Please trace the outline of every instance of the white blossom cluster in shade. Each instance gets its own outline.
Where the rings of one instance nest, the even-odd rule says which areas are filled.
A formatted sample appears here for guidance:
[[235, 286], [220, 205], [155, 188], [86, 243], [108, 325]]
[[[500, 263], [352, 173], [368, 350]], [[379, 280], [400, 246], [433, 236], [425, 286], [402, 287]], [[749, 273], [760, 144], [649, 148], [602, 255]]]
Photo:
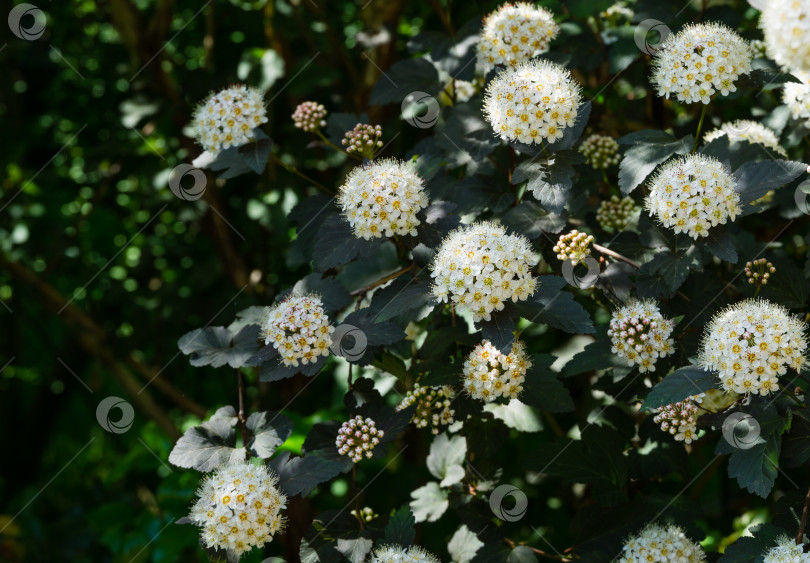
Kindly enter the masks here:
[[353, 509], [350, 513], [357, 518], [359, 517], [363, 522], [369, 522], [378, 517], [379, 515], [375, 513], [371, 507], [363, 507], [358, 514], [358, 511]]
[[759, 123], [749, 120], [740, 119], [730, 123], [725, 123], [721, 127], [707, 133], [704, 137], [704, 142], [708, 143], [723, 136], [727, 136], [731, 142], [742, 140], [763, 145], [784, 157], [788, 156], [786, 150], [781, 146], [778, 138], [773, 130]]
[[804, 121], [805, 126], [810, 126], [810, 72], [797, 72], [792, 73], [803, 82], [799, 83], [793, 82], [785, 82], [783, 90], [783, 102], [788, 108], [794, 119]]
[[280, 511], [286, 507], [287, 497], [277, 488], [278, 478], [264, 466], [253, 465], [246, 461], [236, 461], [221, 466], [203, 480], [197, 493], [198, 499], [191, 509], [189, 520], [201, 528], [201, 541], [208, 547], [229, 550], [241, 555], [256, 546], [260, 547], [271, 541], [274, 534], [285, 524]]
[[600, 13], [600, 18], [610, 20], [614, 19], [618, 20], [622, 18], [631, 21], [635, 13], [633, 9], [629, 8], [625, 3], [620, 1], [610, 6], [604, 11]]
[[557, 64], [544, 60], [531, 60], [501, 71], [487, 86], [483, 108], [485, 116], [496, 134], [504, 140], [526, 143], [539, 143], [545, 139], [552, 142], [561, 138], [566, 128], [574, 124], [581, 101], [580, 87], [568, 70]]
[[356, 463], [362, 460], [363, 456], [370, 458], [373, 456], [373, 449], [379, 444], [380, 440], [384, 435], [384, 431], [376, 428], [375, 422], [370, 418], [364, 418], [359, 415], [343, 423], [336, 438], [336, 445], [339, 454], [348, 456]]
[[621, 158], [619, 151], [619, 145], [617, 141], [611, 137], [598, 134], [592, 134], [584, 140], [580, 146], [579, 151], [586, 157], [586, 164], [597, 170], [606, 169], [619, 163]]
[[312, 294], [291, 294], [282, 301], [269, 308], [261, 333], [265, 340], [265, 344], [272, 344], [279, 353], [284, 366], [298, 366], [300, 360], [304, 365], [316, 361], [319, 356], [329, 355], [329, 348], [332, 342], [331, 335], [334, 329], [330, 324], [319, 296]]
[[777, 545], [771, 548], [764, 554], [763, 563], [810, 563], [810, 553], [805, 553], [803, 545], [796, 544], [795, 539], [785, 535], [781, 535], [777, 540]]
[[261, 91], [241, 85], [235, 85], [210, 96], [194, 111], [193, 120], [195, 136], [204, 149], [215, 155], [223, 149], [240, 146], [253, 141], [252, 130], [268, 121]]
[[417, 405], [411, 420], [417, 428], [425, 428], [429, 426], [433, 434], [437, 436], [441, 427], [453, 424], [455, 411], [450, 408], [455, 392], [451, 386], [432, 387], [415, 384], [413, 390], [408, 391], [403, 399], [396, 407], [396, 411], [402, 411], [413, 405]]
[[708, 104], [712, 95], [719, 92], [723, 95], [736, 91], [735, 81], [741, 76], [750, 72], [753, 54], [747, 42], [728, 27], [717, 23], [687, 24], [680, 32], [668, 36], [654, 56], [652, 80], [659, 96], [668, 98], [672, 95], [681, 102], [686, 103], [700, 102]]
[[688, 397], [682, 401], [671, 404], [655, 410], [656, 415], [653, 419], [655, 423], [660, 424], [661, 430], [669, 432], [673, 436], [676, 441], [682, 441], [686, 444], [689, 444], [696, 439], [697, 431], [697, 417], [698, 405], [703, 402], [704, 393]]
[[415, 215], [429, 204], [423, 181], [416, 172], [415, 164], [411, 161], [404, 162], [393, 159], [383, 159], [356, 167], [349, 172], [344, 183], [338, 190], [337, 200], [356, 237], [366, 239], [418, 234], [416, 228], [421, 222]]
[[530, 272], [535, 260], [529, 241], [524, 236], [507, 234], [505, 228], [498, 224], [490, 222], [479, 222], [471, 225], [458, 227], [445, 238], [435, 256], [431, 266], [434, 283], [432, 290], [439, 302], [451, 301], [461, 310], [471, 311], [474, 321], [491, 320], [491, 312], [503, 310], [505, 301], [525, 300], [535, 292], [537, 282]]
[[630, 196], [626, 196], [620, 199], [617, 195], [612, 195], [610, 199], [602, 201], [596, 213], [596, 219], [602, 228], [608, 230], [622, 231], [629, 225], [632, 218], [638, 209], [634, 201]]
[[327, 113], [325, 107], [319, 103], [311, 101], [307, 101], [298, 105], [292, 115], [295, 127], [308, 132], [314, 132], [327, 125], [325, 119]]
[[778, 378], [786, 373], [788, 368], [799, 371], [805, 363], [804, 354], [807, 348], [806, 325], [797, 317], [791, 316], [784, 307], [762, 299], [747, 299], [727, 308], [714, 316], [706, 328], [699, 358], [704, 368], [717, 371], [723, 390], [744, 394], [756, 394], [767, 395], [777, 388]]
[[384, 545], [375, 550], [370, 561], [372, 563], [440, 563], [440, 560], [429, 552], [418, 546], [403, 547], [399, 545]]
[[516, 398], [520, 395], [527, 370], [531, 367], [532, 363], [526, 353], [524, 344], [516, 340], [513, 344], [509, 354], [504, 354], [488, 340], [483, 340], [468, 356], [463, 367], [463, 385], [468, 394], [472, 397], [487, 402], [491, 402], [501, 397], [509, 399]]
[[552, 250], [557, 253], [557, 258], [562, 261], [568, 260], [575, 265], [583, 261], [586, 257], [590, 256], [590, 244], [594, 241], [594, 236], [575, 230], [573, 230], [568, 233], [560, 236], [557, 243]]
[[674, 342], [670, 335], [674, 326], [674, 321], [664, 318], [653, 300], [631, 300], [624, 306], [613, 312], [607, 334], [611, 339], [612, 347], [611, 351], [625, 361], [628, 366], [638, 365], [641, 373], [655, 371], [655, 364], [659, 358], [674, 354]]
[[720, 161], [712, 157], [698, 154], [694, 154], [674, 159], [660, 167], [650, 183], [650, 192], [645, 202], [646, 209], [665, 226], [672, 229], [677, 233], [684, 233], [695, 239], [708, 236], [708, 232], [711, 227], [734, 220], [740, 211], [740, 197], [735, 188], [736, 182]]
[[686, 536], [681, 528], [671, 524], [664, 526], [657, 524], [651, 524], [636, 535], [627, 540], [623, 547], [623, 552], [618, 563], [702, 563], [706, 561], [706, 554], [700, 545], [692, 541]]
[[547, 49], [549, 42], [557, 36], [559, 30], [552, 13], [544, 8], [525, 2], [519, 2], [512, 4], [503, 4], [496, 10], [485, 17], [478, 43], [478, 61], [487, 71], [499, 65], [514, 65], [528, 60], [537, 54]]
[[781, 66], [793, 71], [810, 70], [810, 13], [810, 2], [806, 0], [769, 0], [762, 3], [762, 11], [759, 25], [763, 32], [769, 56]]
[[463, 103], [468, 101], [476, 94], [476, 88], [473, 82], [461, 80], [455, 80], [453, 85], [455, 90], [455, 99], [456, 103]]

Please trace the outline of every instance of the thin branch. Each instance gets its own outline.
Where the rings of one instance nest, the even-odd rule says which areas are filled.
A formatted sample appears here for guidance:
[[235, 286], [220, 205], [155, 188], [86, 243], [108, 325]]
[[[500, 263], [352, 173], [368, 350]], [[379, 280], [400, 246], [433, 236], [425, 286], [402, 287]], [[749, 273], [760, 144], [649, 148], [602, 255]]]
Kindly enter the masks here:
[[804, 502], [800, 524], [796, 539], [796, 545], [802, 545], [808, 517], [808, 511], [810, 508], [810, 488], [805, 497]]
[[413, 262], [412, 264], [393, 273], [362, 288], [352, 291], [351, 295], [355, 296], [363, 294], [374, 288], [384, 284], [414, 269], [416, 265]]
[[243, 376], [241, 369], [237, 368], [238, 401], [238, 418], [241, 429], [243, 443], [243, 447], [245, 448], [247, 457], [250, 458], [250, 453], [248, 450], [248, 435], [244, 407], [244, 392], [245, 388]]
[[289, 172], [300, 177], [301, 178], [317, 187], [329, 195], [335, 195], [334, 192], [319, 182], [302, 173], [295, 167], [286, 163], [275, 154], [271, 153], [269, 158], [284, 168]]
[[592, 243], [593, 248], [601, 253], [626, 263], [637, 269], [638, 269], [642, 266], [640, 264], [610, 249], [601, 245], [594, 243]]

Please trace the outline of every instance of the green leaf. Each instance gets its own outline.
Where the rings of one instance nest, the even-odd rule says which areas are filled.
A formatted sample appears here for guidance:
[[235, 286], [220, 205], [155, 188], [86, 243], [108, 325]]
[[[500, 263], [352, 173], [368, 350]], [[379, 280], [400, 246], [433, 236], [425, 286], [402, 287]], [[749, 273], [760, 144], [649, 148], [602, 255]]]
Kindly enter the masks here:
[[406, 547], [412, 545], [415, 537], [415, 519], [408, 505], [403, 505], [393, 514], [385, 528], [385, 543], [400, 545]]
[[512, 398], [508, 404], [489, 403], [484, 406], [484, 411], [492, 413], [495, 418], [501, 420], [508, 427], [523, 432], [538, 432], [542, 429], [542, 425], [535, 411], [529, 406], [516, 399]]
[[508, 227], [513, 231], [523, 235], [532, 240], [540, 237], [544, 232], [549, 233], [559, 233], [565, 225], [565, 217], [545, 211], [533, 202], [529, 201], [525, 201], [520, 204], [510, 209], [501, 219], [501, 223]]
[[263, 364], [260, 373], [260, 381], [265, 382], [270, 382], [290, 378], [299, 373], [309, 377], [315, 376], [325, 364], [327, 358], [323, 356], [319, 356], [315, 362], [311, 362], [305, 365], [299, 362], [299, 366], [285, 366], [278, 360], [272, 360]]
[[740, 195], [740, 200], [743, 216], [757, 211], [757, 207], [749, 204], [765, 195], [768, 191], [777, 189], [790, 182], [807, 172], [807, 165], [799, 162], [780, 160], [768, 160], [757, 162], [747, 162], [734, 172], [734, 177], [737, 184], [736, 188]]
[[332, 215], [324, 220], [317, 234], [312, 260], [314, 268], [318, 271], [324, 271], [350, 262], [356, 258], [372, 255], [377, 251], [380, 245], [379, 240], [367, 240], [355, 237], [348, 222], [341, 217]]
[[543, 324], [571, 333], [594, 333], [595, 329], [592, 321], [586, 310], [576, 301], [571, 293], [562, 290], [567, 283], [562, 277], [546, 275], [539, 278], [539, 287], [528, 300], [515, 303], [511, 305], [525, 319], [532, 323]]
[[783, 436], [782, 445], [782, 460], [787, 467], [799, 467], [807, 463], [810, 458], [810, 410], [807, 408], [793, 410], [793, 416], [789, 431]]
[[188, 429], [175, 445], [169, 456], [169, 462], [176, 466], [184, 468], [192, 468], [202, 472], [208, 472], [231, 460], [245, 459], [245, 448], [236, 448], [236, 435], [234, 427], [237, 421], [235, 408], [229, 406], [218, 409], [210, 419], [197, 426]]
[[514, 333], [516, 329], [515, 320], [507, 310], [492, 312], [490, 321], [483, 320], [478, 323], [484, 340], [489, 340], [492, 345], [499, 349], [502, 353], [509, 354], [515, 339]]
[[181, 337], [178, 341], [178, 346], [181, 352], [190, 356], [190, 362], [192, 366], [198, 367], [210, 365], [216, 368], [227, 364], [233, 368], [239, 368], [245, 366], [247, 361], [258, 351], [259, 326], [251, 324], [243, 327], [238, 333], [234, 334], [224, 327], [208, 327], [194, 330]]
[[551, 355], [532, 355], [532, 366], [527, 372], [524, 383], [521, 398], [525, 403], [542, 411], [555, 412], [569, 412], [574, 410], [574, 404], [569, 392], [554, 372], [549, 368], [554, 359]]
[[768, 523], [762, 523], [750, 528], [751, 537], [741, 537], [726, 548], [718, 563], [762, 563], [764, 554], [772, 547], [776, 546], [778, 538], [789, 534], [783, 529]]
[[273, 143], [272, 139], [267, 138], [259, 139], [239, 147], [238, 152], [240, 157], [247, 166], [257, 174], [261, 174], [264, 170], [268, 161]]
[[[578, 109], [574, 124], [563, 131], [563, 137], [548, 145], [548, 149], [557, 155], [564, 151], [571, 149], [576, 142], [581, 136], [589, 119], [592, 107], [591, 101], [585, 101]], [[584, 162], [584, 156], [581, 161]]]
[[642, 405], [645, 410], [652, 410], [681, 401], [690, 396], [699, 394], [718, 387], [717, 377], [714, 373], [695, 366], [690, 366], [677, 369], [653, 387]]
[[429, 207], [419, 213], [418, 217], [421, 219], [422, 223], [417, 229], [417, 235], [416, 240], [428, 247], [433, 248], [437, 248], [448, 233], [457, 228], [460, 222], [459, 215], [451, 215], [450, 212], [456, 209], [457, 204], [444, 201], [434, 201]]
[[572, 357], [562, 368], [561, 372], [562, 376], [566, 378], [592, 371], [607, 369], [618, 365], [622, 366], [627, 365], [611, 352], [612, 344], [604, 331], [604, 327], [600, 327], [597, 331], [598, 335], [598, 340], [587, 344], [583, 350]]
[[426, 274], [419, 278], [415, 278], [408, 274], [404, 274], [396, 279], [387, 286], [376, 291], [369, 306], [369, 311], [375, 313], [375, 322], [383, 322], [408, 313], [415, 315], [421, 312], [420, 317], [426, 314], [423, 309], [429, 310], [437, 304], [432, 292], [430, 282]]
[[404, 382], [408, 375], [408, 370], [403, 360], [387, 351], [384, 351], [378, 355], [372, 363], [372, 365], [382, 371], [390, 374], [396, 376], [399, 380]]
[[292, 433], [294, 424], [291, 420], [282, 414], [271, 411], [251, 413], [246, 422], [247, 431], [253, 436], [246, 447], [252, 455], [265, 459], [271, 457], [277, 448], [283, 444]]
[[492, 475], [503, 466], [503, 460], [499, 458], [498, 453], [508, 440], [509, 430], [502, 422], [496, 419], [471, 418], [465, 421], [462, 433], [467, 439], [469, 458], [474, 465], [478, 473], [487, 476]]
[[441, 433], [435, 437], [430, 447], [430, 452], [426, 459], [427, 468], [434, 477], [441, 480], [439, 484], [443, 487], [449, 487], [461, 481], [465, 474], [462, 464], [466, 461], [467, 445], [464, 437], [458, 435], [451, 437], [446, 433]]
[[445, 126], [437, 128], [436, 141], [438, 146], [453, 165], [460, 165], [470, 163], [476, 163], [484, 159], [494, 151], [500, 144], [500, 140], [494, 135], [490, 125], [483, 119], [482, 101], [478, 99], [464, 104], [457, 105], [448, 112], [448, 116]]
[[[303, 293], [314, 293], [320, 296], [321, 300], [326, 311], [337, 311], [346, 307], [353, 301], [352, 297], [343, 285], [335, 277], [327, 277], [323, 278], [321, 274], [317, 273], [312, 273], [297, 282], [292, 288], [292, 292]], [[281, 299], [277, 296], [276, 301]]]
[[473, 559], [480, 548], [484, 546], [484, 543], [478, 539], [477, 535], [469, 529], [466, 525], [462, 525], [456, 531], [451, 538], [448, 544], [448, 551], [451, 557], [452, 563], [470, 563]]
[[732, 264], [736, 264], [739, 258], [733, 242], [727, 232], [716, 228], [709, 231], [709, 236], [702, 240], [705, 247], [709, 252], [715, 256]]
[[301, 494], [305, 496], [319, 484], [330, 480], [337, 475], [346, 471], [351, 467], [351, 462], [347, 457], [345, 461], [328, 460], [314, 455], [308, 455], [291, 458], [290, 452], [284, 450], [267, 464], [279, 477], [279, 485], [286, 495], [291, 496]]
[[692, 135], [687, 135], [679, 139], [668, 133], [656, 130], [642, 130], [621, 137], [618, 141], [620, 145], [630, 145], [625, 151], [620, 165], [619, 178], [619, 186], [624, 194], [628, 194], [641, 184], [654, 169], [674, 154], [685, 154], [689, 152], [694, 141]]
[[738, 136], [731, 138], [726, 134], [711, 141], [699, 150], [700, 153], [713, 157], [728, 165], [732, 171], [736, 170], [745, 163], [763, 160], [777, 160], [782, 157], [771, 149], [759, 143], [751, 142]]
[[530, 547], [524, 545], [522, 546], [517, 546], [512, 550], [507, 558], [506, 563], [534, 563], [538, 561], [536, 556]]
[[637, 291], [638, 297], [646, 297], [657, 299], [663, 296], [669, 297], [675, 293], [688, 277], [690, 270], [699, 270], [702, 266], [699, 249], [693, 244], [684, 252], [677, 254], [667, 251], [658, 252], [650, 261], [642, 265], [638, 272], [637, 281], [639, 285]]
[[400, 103], [411, 92], [424, 92], [433, 96], [437, 95], [440, 88], [438, 72], [432, 63], [423, 58], [398, 61], [379, 78], [372, 91], [369, 102], [373, 105], [382, 105], [392, 103]]
[[409, 504], [414, 516], [415, 522], [422, 522], [426, 521], [431, 522], [437, 521], [447, 509], [449, 505], [446, 492], [441, 489], [438, 483], [434, 482], [430, 482], [425, 485], [411, 492], [411, 498], [413, 499]]
[[574, 165], [584, 162], [584, 156], [577, 151], [571, 150], [561, 150], [548, 157], [544, 155], [538, 155], [518, 165], [512, 175], [512, 183], [517, 184], [527, 181], [526, 188], [534, 198], [538, 200], [543, 207], [553, 213], [561, 214], [568, 199], [575, 172]]

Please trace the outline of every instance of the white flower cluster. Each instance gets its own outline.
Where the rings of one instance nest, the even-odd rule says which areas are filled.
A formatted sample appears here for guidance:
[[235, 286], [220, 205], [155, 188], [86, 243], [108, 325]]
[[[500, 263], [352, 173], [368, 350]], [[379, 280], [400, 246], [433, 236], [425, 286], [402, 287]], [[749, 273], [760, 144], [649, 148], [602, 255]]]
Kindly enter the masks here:
[[266, 319], [262, 326], [262, 335], [265, 339], [265, 344], [272, 344], [280, 354], [282, 363], [287, 366], [299, 366], [299, 359], [304, 365], [316, 361], [319, 356], [327, 356], [332, 342], [331, 335], [334, 329], [329, 323], [328, 317], [325, 313], [319, 296], [312, 294], [291, 294], [282, 301], [269, 308]]
[[746, 41], [729, 28], [719, 23], [706, 23], [704, 24], [688, 24], [680, 32], [668, 36], [654, 57], [652, 81], [656, 87], [658, 95], [668, 98], [672, 95], [678, 100], [684, 103], [700, 102], [708, 104], [712, 95], [719, 91], [723, 95], [736, 91], [735, 81], [741, 76], [750, 72], [753, 54]]
[[252, 133], [254, 129], [267, 121], [266, 112], [261, 92], [242, 85], [235, 85], [208, 97], [195, 111], [193, 117], [195, 136], [204, 149], [216, 155], [220, 150], [243, 145], [253, 141]]
[[314, 132], [327, 125], [325, 119], [327, 113], [325, 107], [319, 103], [311, 101], [307, 101], [298, 105], [292, 115], [295, 127], [308, 132]]
[[207, 547], [231, 550], [239, 556], [256, 546], [260, 547], [272, 540], [273, 535], [282, 528], [284, 520], [280, 513], [286, 506], [286, 496], [277, 488], [278, 478], [265, 467], [253, 465], [246, 461], [235, 461], [219, 467], [204, 479], [197, 493], [199, 498], [192, 507], [189, 520], [201, 528], [201, 540]]
[[448, 235], [442, 243], [431, 265], [434, 280], [433, 293], [440, 302], [448, 302], [448, 298], [461, 309], [470, 310], [475, 321], [490, 320], [492, 311], [503, 310], [505, 301], [525, 300], [534, 293], [537, 283], [530, 271], [535, 262], [530, 242], [523, 236], [506, 234], [505, 228], [493, 222], [480, 222], [467, 226], [459, 227]]
[[516, 340], [513, 344], [509, 354], [504, 354], [494, 346], [488, 340], [484, 340], [474, 348], [465, 361], [463, 368], [463, 386], [471, 397], [488, 402], [492, 402], [500, 397], [509, 398], [519, 398], [527, 370], [533, 365], [526, 354], [524, 344]]
[[369, 522], [378, 517], [379, 515], [375, 513], [371, 507], [363, 507], [359, 512], [354, 509], [349, 513], [365, 522]]
[[632, 300], [624, 306], [613, 312], [607, 334], [611, 338], [612, 346], [612, 353], [616, 354], [626, 362], [628, 366], [638, 365], [641, 373], [655, 371], [655, 364], [659, 358], [674, 354], [674, 341], [670, 337], [674, 324], [672, 320], [664, 318], [653, 300]]
[[617, 141], [611, 137], [598, 134], [592, 134], [584, 140], [580, 146], [579, 150], [586, 158], [586, 164], [597, 170], [606, 169], [612, 166], [619, 164], [621, 157], [619, 153], [619, 145]]
[[630, 196], [626, 196], [620, 199], [617, 195], [612, 195], [610, 199], [602, 201], [596, 213], [596, 219], [602, 228], [608, 230], [622, 231], [629, 225], [632, 218], [638, 209], [634, 201]]
[[781, 146], [778, 138], [773, 130], [759, 123], [749, 120], [740, 119], [733, 122], [724, 124], [719, 128], [709, 132], [704, 137], [704, 142], [708, 143], [723, 136], [727, 135], [731, 142], [742, 140], [763, 145], [784, 157], [788, 156], [786, 150]]
[[374, 421], [370, 418], [364, 418], [359, 415], [343, 423], [336, 438], [336, 444], [339, 454], [349, 456], [355, 464], [361, 460], [364, 455], [368, 458], [372, 458], [374, 447], [378, 445], [381, 439], [384, 435], [384, 431], [377, 429]]
[[421, 223], [415, 215], [429, 204], [423, 181], [416, 172], [415, 164], [411, 161], [404, 162], [393, 159], [384, 159], [355, 167], [347, 176], [345, 182], [339, 189], [337, 199], [345, 217], [352, 227], [356, 237], [366, 239], [417, 234], [416, 227]]
[[705, 331], [700, 354], [700, 363], [706, 368], [717, 372], [723, 389], [743, 394], [756, 394], [767, 395], [776, 389], [779, 376], [784, 375], [789, 368], [799, 371], [805, 363], [804, 353], [807, 348], [806, 324], [792, 315], [783, 307], [765, 300], [747, 299], [727, 308], [713, 317]]
[[580, 263], [588, 256], [590, 256], [590, 244], [595, 240], [593, 236], [572, 229], [572, 231], [559, 237], [557, 244], [553, 247], [553, 251], [557, 253], [557, 258], [562, 261], [568, 260], [575, 265]]
[[468, 101], [476, 94], [476, 88], [473, 82], [461, 80], [455, 80], [453, 86], [455, 90], [455, 97], [456, 103], [463, 103]]
[[500, 8], [486, 16], [478, 43], [478, 61], [487, 71], [499, 65], [514, 65], [528, 60], [537, 54], [547, 49], [549, 42], [557, 36], [559, 30], [552, 13], [544, 8], [525, 2], [519, 2], [512, 4], [502, 4]]
[[784, 84], [783, 95], [783, 102], [788, 108], [794, 119], [804, 121], [805, 126], [810, 127], [810, 72], [805, 71], [797, 72], [792, 73], [803, 82], [799, 83], [793, 82], [788, 82]]
[[688, 397], [682, 401], [671, 404], [655, 410], [656, 415], [653, 419], [655, 423], [660, 424], [663, 431], [667, 431], [674, 436], [675, 441], [682, 441], [686, 444], [690, 444], [696, 438], [697, 430], [697, 417], [698, 405], [703, 402], [704, 393]]
[[600, 13], [600, 18], [608, 20], [614, 20], [624, 19], [628, 21], [632, 20], [635, 13], [633, 9], [629, 8], [624, 2], [620, 1], [610, 6], [604, 11]]
[[415, 411], [411, 420], [417, 428], [424, 428], [430, 426], [432, 432], [435, 436], [439, 433], [440, 427], [453, 424], [455, 411], [450, 408], [455, 392], [451, 386], [431, 387], [415, 384], [413, 390], [407, 392], [405, 396], [395, 409], [399, 411], [404, 410], [413, 405], [416, 405]]
[[660, 167], [651, 182], [650, 192], [644, 204], [650, 213], [655, 215], [663, 225], [673, 229], [675, 233], [684, 233], [695, 239], [708, 236], [708, 231], [712, 227], [735, 219], [740, 210], [739, 195], [735, 188], [736, 183], [733, 177], [716, 158], [695, 154], [672, 160]]
[[384, 545], [375, 550], [370, 561], [372, 563], [440, 563], [439, 559], [419, 546], [415, 546], [403, 547], [399, 545]]
[[562, 137], [565, 129], [574, 124], [581, 101], [580, 88], [567, 69], [546, 60], [532, 60], [501, 71], [487, 86], [484, 104], [484, 113], [495, 133], [505, 140], [526, 143], [539, 143], [544, 139], [553, 142]]
[[625, 542], [619, 563], [702, 563], [706, 561], [706, 555], [702, 547], [685, 536], [681, 528], [671, 524], [664, 526], [657, 524], [651, 524]]
[[804, 70], [810, 70], [810, 20], [810, 3], [806, 0], [770, 0], [762, 2], [760, 24], [766, 43], [769, 56], [781, 66], [793, 71]]
[[796, 544], [794, 538], [784, 535], [777, 538], [777, 545], [770, 549], [764, 554], [763, 563], [810, 563], [810, 553], [805, 553], [803, 545]]

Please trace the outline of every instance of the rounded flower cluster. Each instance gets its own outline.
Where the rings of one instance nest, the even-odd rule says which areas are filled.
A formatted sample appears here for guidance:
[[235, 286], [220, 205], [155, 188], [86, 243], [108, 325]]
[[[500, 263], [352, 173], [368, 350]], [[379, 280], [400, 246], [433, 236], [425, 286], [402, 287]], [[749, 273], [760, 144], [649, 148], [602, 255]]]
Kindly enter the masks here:
[[770, 549], [764, 554], [763, 563], [810, 563], [810, 553], [805, 553], [803, 545], [796, 544], [795, 539], [788, 536], [784, 535], [777, 539], [777, 545]]
[[557, 36], [559, 30], [552, 13], [544, 8], [525, 2], [511, 4], [502, 4], [500, 8], [486, 16], [478, 43], [478, 60], [487, 71], [499, 65], [514, 65], [528, 60], [537, 54], [547, 49], [549, 42]]
[[761, 258], [756, 260], [747, 262], [744, 270], [749, 284], [760, 286], [767, 284], [771, 274], [775, 273], [776, 269], [773, 265], [764, 258]]
[[374, 447], [378, 445], [384, 434], [383, 430], [378, 430], [373, 420], [369, 418], [364, 418], [359, 415], [344, 422], [338, 432], [336, 440], [336, 444], [339, 454], [349, 456], [355, 464], [360, 461], [364, 455], [368, 458], [372, 458]]
[[810, 3], [805, 0], [770, 0], [762, 3], [762, 11], [759, 25], [763, 32], [769, 56], [780, 65], [794, 71], [801, 70], [810, 70], [810, 44], [807, 39], [810, 35]]
[[431, 427], [431, 431], [435, 436], [439, 433], [440, 427], [453, 424], [455, 411], [450, 408], [455, 393], [451, 386], [433, 387], [422, 386], [415, 384], [413, 390], [407, 392], [405, 396], [396, 408], [397, 411], [404, 410], [413, 405], [417, 405], [411, 421], [419, 428]]
[[641, 373], [655, 371], [655, 364], [659, 358], [674, 354], [674, 341], [670, 337], [674, 324], [672, 320], [664, 318], [658, 308], [652, 300], [632, 300], [612, 314], [609, 328], [607, 333], [612, 343], [612, 353], [616, 354], [626, 362], [628, 366], [638, 365]]
[[590, 255], [590, 244], [594, 241], [594, 237], [573, 229], [572, 231], [560, 237], [557, 243], [552, 250], [557, 253], [557, 258], [562, 261], [568, 260], [575, 265], [583, 261], [586, 257]]
[[733, 122], [724, 124], [719, 128], [707, 133], [704, 137], [704, 142], [708, 143], [727, 134], [730, 141], [737, 141], [742, 140], [763, 145], [784, 157], [788, 156], [786, 151], [780, 144], [779, 140], [774, 132], [767, 127], [754, 121], [741, 119]]
[[701, 563], [706, 561], [706, 555], [702, 547], [685, 536], [681, 528], [671, 524], [664, 526], [657, 524], [651, 524], [625, 542], [619, 563]]
[[345, 182], [339, 189], [337, 199], [347, 220], [353, 228], [355, 236], [366, 239], [388, 237], [395, 235], [417, 235], [416, 227], [421, 223], [415, 215], [429, 204], [422, 179], [418, 176], [415, 166], [411, 161], [403, 162], [392, 159], [386, 159], [355, 167], [348, 175]]
[[532, 60], [501, 71], [487, 86], [484, 104], [484, 112], [495, 133], [505, 140], [526, 143], [539, 143], [544, 139], [553, 142], [562, 137], [565, 129], [574, 124], [581, 101], [580, 88], [566, 68], [545, 60]]
[[325, 119], [327, 113], [323, 105], [312, 101], [307, 101], [298, 105], [292, 116], [295, 127], [308, 132], [314, 132], [327, 125]]
[[465, 361], [463, 368], [463, 386], [471, 397], [487, 402], [491, 402], [501, 397], [510, 399], [516, 398], [520, 395], [527, 370], [532, 366], [522, 342], [515, 340], [509, 354], [504, 354], [488, 341], [484, 340], [474, 348]]
[[654, 57], [652, 81], [659, 95], [668, 98], [672, 95], [678, 100], [684, 103], [700, 102], [708, 104], [712, 95], [719, 91], [723, 95], [736, 91], [735, 81], [741, 76], [750, 72], [753, 54], [746, 41], [729, 28], [721, 24], [713, 23], [704, 24], [688, 24], [680, 32], [668, 36]]
[[476, 88], [473, 82], [461, 80], [454, 80], [455, 97], [456, 103], [463, 103], [468, 101], [476, 94]]
[[706, 368], [717, 372], [723, 389], [743, 394], [756, 394], [767, 395], [776, 389], [779, 376], [784, 375], [789, 367], [798, 371], [804, 365], [807, 342], [805, 334], [806, 324], [792, 315], [783, 307], [765, 300], [748, 299], [729, 307], [714, 317], [706, 328], [699, 361]]
[[810, 126], [810, 72], [797, 72], [793, 74], [802, 81], [801, 83], [791, 82], [784, 83], [783, 96], [783, 102], [788, 108], [794, 119], [804, 121], [805, 126]]
[[381, 139], [382, 133], [381, 126], [378, 125], [374, 126], [367, 124], [358, 123], [351, 131], [346, 132], [341, 142], [345, 149], [349, 153], [356, 153], [368, 159], [372, 159], [378, 148], [383, 146]]
[[359, 512], [353, 509], [350, 514], [360, 519], [365, 522], [369, 522], [378, 517], [379, 515], [375, 513], [371, 507], [363, 507]]
[[492, 311], [504, 309], [504, 301], [524, 300], [534, 293], [537, 283], [530, 271], [535, 262], [529, 241], [523, 236], [506, 234], [505, 228], [493, 222], [480, 222], [472, 225], [457, 228], [443, 241], [432, 263], [431, 275], [434, 279], [433, 293], [440, 302], [448, 302], [448, 298], [461, 309], [471, 311], [475, 321], [490, 320]]
[[440, 563], [439, 559], [419, 546], [415, 546], [403, 547], [399, 545], [388, 545], [382, 546], [375, 550], [371, 559], [371, 563]]
[[660, 424], [663, 431], [667, 431], [674, 436], [674, 439], [689, 444], [696, 438], [697, 430], [696, 426], [698, 405], [703, 401], [704, 393], [688, 397], [682, 401], [668, 405], [654, 411], [658, 414], [653, 419], [655, 423]]
[[201, 540], [207, 547], [229, 550], [241, 555], [256, 546], [260, 547], [272, 540], [273, 535], [281, 529], [285, 519], [279, 513], [285, 508], [287, 497], [277, 488], [278, 478], [265, 467], [253, 465], [246, 461], [235, 461], [220, 467], [204, 479], [197, 493], [199, 498], [192, 507], [189, 520], [201, 528]]
[[320, 297], [313, 294], [292, 294], [269, 309], [266, 319], [262, 326], [262, 335], [265, 339], [265, 344], [272, 344], [280, 354], [282, 363], [287, 366], [299, 366], [299, 359], [304, 364], [317, 361], [318, 356], [327, 356], [332, 342], [331, 335], [334, 330], [324, 310]]
[[708, 231], [712, 227], [735, 219], [740, 210], [739, 195], [735, 188], [736, 182], [720, 161], [711, 157], [695, 154], [673, 160], [659, 168], [650, 185], [650, 192], [645, 203], [648, 210], [665, 226], [673, 229], [675, 233], [684, 233], [695, 239], [708, 236]]
[[603, 200], [598, 209], [596, 215], [596, 219], [602, 228], [608, 230], [622, 231], [629, 225], [632, 218], [638, 209], [631, 197], [627, 196], [620, 199], [618, 196], [614, 195], [608, 200]]
[[597, 134], [592, 134], [583, 141], [578, 151], [586, 157], [586, 164], [597, 170], [606, 169], [612, 166], [616, 165], [620, 162], [619, 145], [617, 141], [611, 137]]
[[235, 85], [208, 97], [195, 111], [193, 117], [195, 136], [205, 150], [216, 154], [222, 149], [244, 145], [253, 140], [252, 131], [263, 123], [267, 122], [266, 111], [261, 93], [244, 85]]

